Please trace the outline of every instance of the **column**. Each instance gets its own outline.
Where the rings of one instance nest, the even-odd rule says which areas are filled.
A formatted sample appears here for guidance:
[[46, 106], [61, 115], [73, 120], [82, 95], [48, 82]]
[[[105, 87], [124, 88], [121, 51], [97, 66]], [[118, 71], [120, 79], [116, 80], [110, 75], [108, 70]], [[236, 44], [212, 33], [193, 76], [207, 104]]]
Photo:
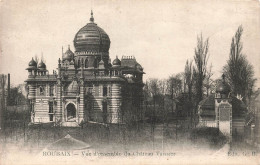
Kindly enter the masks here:
[[61, 62], [59, 58], [58, 70], [57, 85], [57, 108], [55, 114], [55, 122], [58, 123], [62, 122], [62, 89], [61, 74], [61, 65], [60, 61]]
[[111, 118], [111, 123], [119, 123], [121, 118], [121, 106], [122, 102], [121, 93], [121, 85], [119, 84], [112, 84], [111, 89], [111, 102], [109, 108], [110, 106], [110, 111], [109, 116], [110, 114], [109, 118]]
[[84, 119], [84, 94], [85, 96], [84, 91], [84, 69], [83, 71], [84, 64], [82, 59], [81, 64], [81, 69], [80, 84], [80, 89], [79, 93], [81, 94], [79, 94], [80, 100], [79, 104], [78, 117], [78, 123], [81, 123]]

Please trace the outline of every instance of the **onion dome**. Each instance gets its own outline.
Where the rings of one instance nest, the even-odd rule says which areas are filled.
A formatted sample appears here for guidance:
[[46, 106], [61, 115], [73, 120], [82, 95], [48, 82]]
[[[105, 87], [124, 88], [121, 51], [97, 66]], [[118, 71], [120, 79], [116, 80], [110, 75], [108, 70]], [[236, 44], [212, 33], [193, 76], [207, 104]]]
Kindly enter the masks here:
[[69, 85], [67, 89], [67, 93], [77, 93], [78, 91], [79, 86], [78, 85], [77, 81], [73, 80]]
[[67, 60], [70, 61], [74, 58], [74, 53], [70, 50], [70, 46], [68, 46], [68, 50], [64, 53], [62, 57], [63, 61]]
[[121, 61], [119, 60], [117, 56], [115, 57], [117, 58], [113, 61], [113, 65], [116, 66], [121, 66]]
[[29, 67], [26, 69], [36, 69], [37, 68], [37, 64], [35, 60], [32, 58], [32, 60], [30, 61], [28, 65]]
[[89, 52], [108, 52], [110, 47], [110, 41], [109, 37], [106, 32], [95, 23], [94, 22], [93, 13], [91, 10], [91, 15], [90, 22], [79, 30], [76, 34], [74, 40], [74, 45], [77, 53], [78, 52], [84, 51]]
[[38, 65], [38, 69], [43, 70], [47, 69], [46, 68], [45, 62], [44, 64], [42, 60], [41, 61]]
[[231, 89], [228, 83], [225, 82], [225, 76], [223, 73], [222, 78], [222, 80], [218, 85], [216, 89], [216, 93], [225, 94], [229, 94], [231, 91]]

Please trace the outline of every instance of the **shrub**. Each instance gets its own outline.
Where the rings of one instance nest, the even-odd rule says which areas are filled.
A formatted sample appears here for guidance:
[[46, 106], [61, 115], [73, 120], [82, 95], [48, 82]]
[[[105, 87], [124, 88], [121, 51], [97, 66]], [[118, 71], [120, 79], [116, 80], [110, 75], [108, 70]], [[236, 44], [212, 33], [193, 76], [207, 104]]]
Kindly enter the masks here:
[[190, 136], [193, 141], [194, 139], [196, 143], [197, 142], [200, 140], [203, 140], [207, 142], [212, 147], [219, 147], [223, 145], [227, 142], [227, 137], [223, 135], [223, 133], [219, 131], [219, 129], [218, 128], [208, 127], [199, 127], [201, 128], [196, 128], [192, 130]]

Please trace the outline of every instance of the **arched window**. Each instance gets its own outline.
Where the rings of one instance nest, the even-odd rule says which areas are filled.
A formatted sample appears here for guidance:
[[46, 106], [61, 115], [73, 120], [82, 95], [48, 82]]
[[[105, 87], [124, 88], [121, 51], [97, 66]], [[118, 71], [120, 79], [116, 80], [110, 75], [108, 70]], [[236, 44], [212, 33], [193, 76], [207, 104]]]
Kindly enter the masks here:
[[85, 63], [83, 64], [85, 64], [85, 68], [88, 68], [88, 59], [85, 59]]
[[52, 96], [54, 95], [53, 90], [54, 90], [54, 86], [51, 84], [49, 89], [50, 89], [49, 93], [51, 97]]
[[80, 59], [78, 59], [78, 67], [81, 67]]
[[44, 95], [44, 89], [41, 85], [39, 88], [40, 92], [40, 95]]
[[98, 66], [98, 60], [99, 59], [95, 58], [94, 63], [94, 68], [97, 68]]

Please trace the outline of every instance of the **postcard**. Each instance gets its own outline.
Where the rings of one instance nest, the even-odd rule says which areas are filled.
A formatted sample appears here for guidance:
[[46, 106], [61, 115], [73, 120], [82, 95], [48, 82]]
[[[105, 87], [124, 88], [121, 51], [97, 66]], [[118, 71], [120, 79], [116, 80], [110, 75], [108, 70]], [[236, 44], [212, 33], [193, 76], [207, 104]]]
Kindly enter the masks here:
[[59, 0], [51, 1], [37, 0], [0, 0], [0, 125], [0, 164], [6, 165], [111, 164], [238, 164], [260, 165], [260, 3], [256, 0], [167, 0], [163, 1], [155, 0], [97, 0]]

